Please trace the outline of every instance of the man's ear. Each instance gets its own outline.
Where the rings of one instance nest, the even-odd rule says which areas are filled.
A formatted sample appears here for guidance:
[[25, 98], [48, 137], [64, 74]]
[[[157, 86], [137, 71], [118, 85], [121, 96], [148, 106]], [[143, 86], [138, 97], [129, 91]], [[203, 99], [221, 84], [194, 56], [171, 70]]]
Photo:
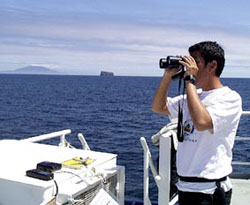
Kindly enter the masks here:
[[212, 61], [208, 63], [209, 67], [209, 71], [210, 73], [214, 73], [215, 74], [217, 67], [217, 61], [216, 60], [212, 60]]

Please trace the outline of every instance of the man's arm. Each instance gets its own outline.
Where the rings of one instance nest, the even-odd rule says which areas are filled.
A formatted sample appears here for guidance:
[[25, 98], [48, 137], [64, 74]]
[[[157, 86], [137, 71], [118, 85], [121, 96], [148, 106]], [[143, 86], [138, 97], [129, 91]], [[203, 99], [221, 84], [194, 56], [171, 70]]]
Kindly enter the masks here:
[[[213, 127], [212, 119], [209, 113], [205, 107], [202, 103], [198, 95], [197, 90], [195, 85], [190, 82], [186, 81], [188, 82], [185, 82], [186, 86], [187, 98], [189, 112], [193, 123], [196, 130], [200, 131], [212, 129]], [[198, 71], [198, 67], [193, 57], [189, 56], [185, 56], [183, 57], [184, 61], [180, 61], [180, 63], [186, 67], [186, 71], [184, 77], [189, 75], [193, 75], [196, 76]]]
[[179, 68], [166, 68], [164, 74], [160, 83], [156, 91], [152, 105], [152, 110], [156, 113], [161, 114], [170, 115], [170, 113], [167, 107], [167, 102], [168, 90], [171, 84], [172, 80], [172, 76], [179, 72], [182, 68], [181, 65]]
[[211, 117], [205, 107], [200, 100], [200, 99], [197, 92], [196, 86], [189, 82], [186, 82], [186, 87], [188, 106], [189, 110], [192, 121], [196, 130], [201, 131], [208, 130], [213, 128], [213, 125]]

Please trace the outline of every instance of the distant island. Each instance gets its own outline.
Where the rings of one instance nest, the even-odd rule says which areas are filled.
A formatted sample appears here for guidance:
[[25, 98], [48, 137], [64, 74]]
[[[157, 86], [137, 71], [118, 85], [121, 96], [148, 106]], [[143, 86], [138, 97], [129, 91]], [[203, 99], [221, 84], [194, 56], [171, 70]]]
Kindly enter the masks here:
[[11, 71], [6, 71], [3, 73], [14, 74], [43, 74], [47, 75], [58, 74], [58, 72], [48, 68], [40, 66], [28, 66], [26, 67], [18, 68], [18, 69]]
[[113, 72], [101, 71], [100, 76], [114, 76], [114, 73]]

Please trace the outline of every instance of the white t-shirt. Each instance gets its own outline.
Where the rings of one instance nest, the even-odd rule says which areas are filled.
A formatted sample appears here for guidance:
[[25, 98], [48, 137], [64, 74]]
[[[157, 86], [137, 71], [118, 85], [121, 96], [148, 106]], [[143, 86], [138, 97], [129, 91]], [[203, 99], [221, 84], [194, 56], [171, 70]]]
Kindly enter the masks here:
[[[232, 168], [231, 164], [232, 158], [232, 150], [237, 129], [242, 111], [242, 102], [239, 94], [227, 87], [223, 87], [209, 91], [203, 91], [199, 88], [198, 93], [201, 101], [206, 108], [212, 118], [213, 128], [212, 130], [198, 131], [194, 128], [188, 108], [186, 96], [184, 94], [183, 114], [184, 136], [184, 141], [178, 144], [177, 157], [177, 171], [179, 176], [196, 177], [211, 179], [218, 179], [228, 175], [232, 172]], [[177, 184], [178, 189], [182, 191], [187, 191], [207, 193], [212, 194], [216, 187], [215, 182], [203, 183], [192, 183], [180, 181]], [[167, 99], [167, 105], [171, 118], [178, 118], [178, 101], [183, 100], [183, 96], [179, 96], [177, 97]], [[225, 191], [227, 191], [232, 188], [229, 178], [227, 181], [221, 183]]]

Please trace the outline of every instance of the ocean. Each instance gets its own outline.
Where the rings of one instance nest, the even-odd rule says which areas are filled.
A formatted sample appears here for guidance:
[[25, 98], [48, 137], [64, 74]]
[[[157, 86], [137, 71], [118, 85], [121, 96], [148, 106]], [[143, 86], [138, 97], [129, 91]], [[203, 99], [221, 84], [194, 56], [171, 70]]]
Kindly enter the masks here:
[[[72, 134], [66, 138], [74, 147], [81, 148], [81, 144], [78, 140], [77, 135], [80, 131], [84, 136], [92, 150], [108, 152], [118, 154], [118, 164], [126, 167], [126, 197], [132, 199], [143, 199], [143, 150], [140, 143], [140, 137], [144, 136], [146, 138], [155, 161], [158, 150], [151, 142], [151, 136], [159, 131], [169, 120], [167, 116], [160, 115], [156, 114], [151, 111], [151, 105], [155, 91], [161, 79], [160, 77], [111, 77], [89, 76], [33, 75], [2, 75], [0, 77], [0, 123], [1, 139], [21, 139], [66, 129], [72, 129]], [[250, 79], [224, 78], [222, 80], [223, 84], [235, 90], [241, 95], [243, 102], [243, 110], [250, 110], [250, 88], [249, 90]], [[234, 159], [240, 161], [250, 161], [250, 142], [235, 142], [234, 153]], [[250, 117], [242, 116], [237, 135], [248, 138]], [[150, 194], [152, 200], [157, 200], [157, 194], [156, 184], [152, 181], [150, 184], [151, 189]], [[177, 93], [177, 82], [174, 82], [170, 91], [170, 96], [175, 96]], [[241, 172], [250, 172], [250, 168], [234, 167], [234, 171]], [[51, 139], [48, 143], [53, 144], [58, 142]]]

